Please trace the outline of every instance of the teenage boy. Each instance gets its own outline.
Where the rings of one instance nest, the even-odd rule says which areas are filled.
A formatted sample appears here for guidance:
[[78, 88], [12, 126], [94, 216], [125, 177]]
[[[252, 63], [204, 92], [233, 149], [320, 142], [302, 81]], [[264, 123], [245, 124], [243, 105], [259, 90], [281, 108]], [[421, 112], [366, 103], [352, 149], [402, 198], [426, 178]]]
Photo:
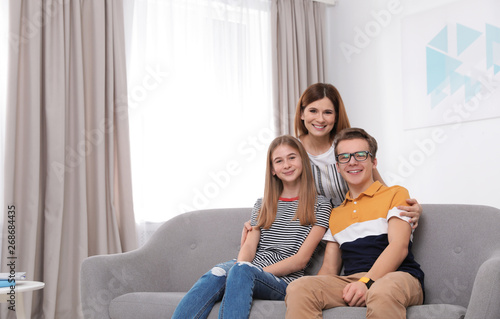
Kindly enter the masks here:
[[[323, 264], [317, 276], [306, 276], [292, 282], [287, 289], [286, 301], [287, 307], [286, 318], [322, 318], [322, 310], [340, 306], [367, 307], [366, 318], [406, 318], [406, 307], [423, 303], [423, 284], [424, 274], [411, 252], [412, 228], [408, 218], [399, 216], [398, 205], [404, 205], [409, 195], [408, 191], [400, 186], [385, 187], [373, 178], [373, 170], [377, 164], [376, 154], [377, 150], [377, 141], [362, 129], [350, 128], [338, 133], [335, 140], [336, 165], [349, 187], [345, 201], [339, 206], [333, 209], [330, 218], [331, 237], [324, 237], [327, 242]], [[344, 276], [338, 276], [343, 262], [344, 268]]]

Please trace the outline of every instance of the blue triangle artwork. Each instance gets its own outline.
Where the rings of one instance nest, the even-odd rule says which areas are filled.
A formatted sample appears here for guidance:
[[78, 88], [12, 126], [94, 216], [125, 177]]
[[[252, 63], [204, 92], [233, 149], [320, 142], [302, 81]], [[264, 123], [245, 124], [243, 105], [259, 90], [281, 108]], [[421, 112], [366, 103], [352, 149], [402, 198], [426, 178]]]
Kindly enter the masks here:
[[[487, 23], [483, 31], [476, 30], [465, 25], [456, 23], [456, 31], [456, 56], [452, 56], [450, 52], [449, 30], [447, 25], [442, 29], [427, 43], [426, 49], [427, 94], [430, 95], [432, 109], [434, 108], [450, 95], [456, 93], [460, 88], [464, 87], [464, 101], [467, 102], [480, 92], [482, 87], [479, 81], [465, 74], [462, 74], [456, 70], [464, 63], [459, 58], [484, 34], [486, 46], [484, 49], [486, 56], [486, 65], [484, 66], [486, 70], [492, 70], [494, 75], [500, 72], [500, 28]], [[448, 86], [450, 90], [445, 90]]]

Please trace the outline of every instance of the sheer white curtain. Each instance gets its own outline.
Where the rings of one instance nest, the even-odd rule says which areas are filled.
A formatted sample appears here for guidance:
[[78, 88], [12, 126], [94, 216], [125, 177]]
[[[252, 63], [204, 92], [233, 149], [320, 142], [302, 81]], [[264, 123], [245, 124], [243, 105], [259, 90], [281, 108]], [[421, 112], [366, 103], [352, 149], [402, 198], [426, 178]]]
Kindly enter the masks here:
[[[7, 81], [7, 77], [8, 47], [8, 23], [9, 19], [8, 16], [9, 8], [8, 10], [9, 1], [0, 1], [0, 206], [0, 230], [3, 229], [3, 217], [8, 205], [4, 200], [4, 169], [5, 165], [4, 161], [5, 155], [5, 125], [6, 107], [7, 99], [6, 95]], [[0, 235], [0, 256], [2, 249], [2, 239]]]
[[267, 148], [274, 135], [272, 115], [272, 91], [270, 21], [270, 0], [228, 1], [200, 0], [177, 0], [143, 1], [137, 0], [128, 3], [131, 21], [128, 63], [130, 125], [134, 200], [136, 220], [143, 227], [139, 229], [140, 241], [145, 242], [144, 233], [149, 223], [165, 221], [185, 211], [208, 208], [252, 206], [256, 198], [262, 196], [264, 185], [265, 161]]

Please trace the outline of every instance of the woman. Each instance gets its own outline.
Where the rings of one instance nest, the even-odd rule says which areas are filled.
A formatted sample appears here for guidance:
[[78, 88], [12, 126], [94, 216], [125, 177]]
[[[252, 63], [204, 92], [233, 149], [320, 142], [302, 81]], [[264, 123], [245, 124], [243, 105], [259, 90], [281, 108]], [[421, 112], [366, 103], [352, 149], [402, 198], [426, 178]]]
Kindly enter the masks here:
[[344, 199], [348, 190], [347, 185], [336, 169], [333, 142], [335, 135], [343, 129], [350, 127], [350, 125], [341, 96], [338, 91], [333, 85], [320, 83], [317, 83], [307, 88], [299, 99], [296, 110], [295, 119], [295, 134], [303, 144], [308, 154], [311, 161], [315, 182], [318, 192], [331, 200], [334, 207], [340, 205]]

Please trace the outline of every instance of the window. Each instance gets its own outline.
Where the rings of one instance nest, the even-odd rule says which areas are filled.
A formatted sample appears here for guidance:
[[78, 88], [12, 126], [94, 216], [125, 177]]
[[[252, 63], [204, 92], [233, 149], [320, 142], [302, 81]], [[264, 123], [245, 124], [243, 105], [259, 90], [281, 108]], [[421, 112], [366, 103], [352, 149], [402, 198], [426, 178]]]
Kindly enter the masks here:
[[164, 221], [186, 211], [209, 208], [253, 206], [255, 200], [263, 194], [266, 152], [268, 145], [275, 136], [272, 121], [272, 107], [270, 5], [269, 1], [252, 1], [167, 0], [163, 1], [135, 1], [132, 9], [128, 61], [128, 87], [135, 219], [140, 223]]

